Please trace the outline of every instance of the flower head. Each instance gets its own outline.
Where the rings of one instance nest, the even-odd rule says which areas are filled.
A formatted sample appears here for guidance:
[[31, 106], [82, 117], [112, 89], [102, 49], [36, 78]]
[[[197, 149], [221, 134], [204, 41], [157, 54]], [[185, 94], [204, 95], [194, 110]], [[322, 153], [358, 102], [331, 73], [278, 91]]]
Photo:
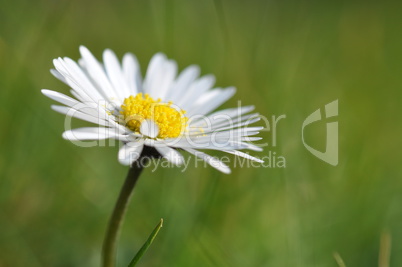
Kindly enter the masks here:
[[214, 76], [210, 75], [199, 77], [200, 71], [198, 66], [192, 64], [177, 75], [177, 64], [161, 53], [154, 55], [149, 64], [144, 80], [142, 79], [138, 62], [135, 56], [129, 53], [124, 56], [121, 64], [114, 53], [108, 49], [103, 52], [103, 64], [98, 61], [86, 47], [80, 46], [81, 57], [78, 63], [69, 58], [58, 58], [53, 61], [55, 68], [50, 71], [56, 77], [71, 87], [73, 98], [51, 90], [43, 89], [42, 94], [64, 105], [62, 106], [52, 105], [53, 109], [70, 117], [74, 117], [98, 125], [97, 127], [89, 127], [67, 130], [63, 134], [64, 138], [70, 140], [98, 140], [112, 138], [122, 141], [123, 145], [119, 151], [119, 162], [127, 166], [139, 159], [145, 147], [153, 148], [163, 157], [179, 166], [184, 160], [179, 150], [184, 150], [204, 160], [214, 167], [225, 173], [230, 173], [229, 167], [217, 159], [198, 150], [219, 150], [252, 160], [262, 162], [258, 159], [240, 151], [245, 149], [261, 151], [260, 147], [249, 142], [261, 139], [255, 136], [262, 127], [250, 127], [249, 125], [259, 120], [259, 115], [255, 113], [249, 114], [255, 107], [248, 106], [212, 112], [235, 94], [235, 88], [212, 88], [215, 82]]

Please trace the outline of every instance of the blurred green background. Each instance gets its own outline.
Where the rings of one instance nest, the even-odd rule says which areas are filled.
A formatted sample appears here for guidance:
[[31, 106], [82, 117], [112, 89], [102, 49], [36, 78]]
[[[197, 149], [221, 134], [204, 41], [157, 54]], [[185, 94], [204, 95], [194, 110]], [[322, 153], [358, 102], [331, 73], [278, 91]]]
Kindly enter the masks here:
[[[402, 62], [401, 5], [396, 2], [364, 1], [231, 1], [227, 0], [205, 1], [2, 1], [0, 6], [0, 266], [99, 266], [101, 243], [110, 214], [127, 171], [117, 160], [117, 147], [80, 148], [62, 139], [64, 117], [50, 110], [51, 101], [40, 94], [40, 89], [47, 88], [67, 93], [69, 88], [49, 74], [53, 57], [66, 56], [78, 60], [78, 45], [86, 45], [100, 60], [103, 49], [112, 48], [120, 58], [128, 50], [136, 54], [144, 72], [151, 56], [159, 50], [176, 60], [181, 70], [189, 64], [200, 64], [203, 74], [212, 73], [217, 76], [217, 86], [237, 86], [238, 92], [224, 107], [236, 106], [237, 100], [257, 106], [257, 111], [269, 118], [285, 114], [287, 118], [279, 121], [276, 147], [271, 146], [272, 132], [260, 133], [271, 144], [256, 156], [264, 157], [271, 151], [286, 158], [286, 168], [233, 168], [232, 175], [224, 175], [210, 167], [191, 167], [184, 172], [179, 168], [146, 170], [137, 184], [122, 231], [118, 253], [118, 266], [126, 266], [161, 217], [165, 220], [164, 226], [140, 266], [338, 266], [332, 254], [337, 252], [348, 266], [378, 266], [380, 250], [383, 256], [383, 267], [389, 253], [391, 266], [402, 266], [402, 152], [402, 108]], [[315, 110], [339, 98], [339, 165], [334, 167], [316, 158], [305, 149], [301, 141], [301, 126], [304, 119]], [[306, 132], [308, 144], [322, 150], [325, 146], [325, 122], [319, 122]]]

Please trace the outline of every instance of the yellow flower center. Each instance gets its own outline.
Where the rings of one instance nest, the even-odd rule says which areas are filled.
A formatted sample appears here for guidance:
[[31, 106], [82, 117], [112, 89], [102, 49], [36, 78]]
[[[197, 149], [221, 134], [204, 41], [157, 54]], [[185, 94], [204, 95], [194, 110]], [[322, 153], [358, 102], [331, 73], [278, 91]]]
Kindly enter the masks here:
[[158, 126], [159, 130], [157, 137], [162, 139], [167, 138], [173, 138], [177, 137], [186, 129], [188, 118], [184, 116], [185, 112], [184, 110], [180, 110], [172, 107], [172, 102], [162, 103], [160, 99], [155, 100], [146, 93], [144, 97], [142, 93], [140, 93], [135, 96], [130, 96], [124, 99], [124, 103], [121, 107], [120, 113], [124, 116], [124, 120], [128, 128], [135, 132], [140, 132], [141, 123], [145, 120], [150, 119]]

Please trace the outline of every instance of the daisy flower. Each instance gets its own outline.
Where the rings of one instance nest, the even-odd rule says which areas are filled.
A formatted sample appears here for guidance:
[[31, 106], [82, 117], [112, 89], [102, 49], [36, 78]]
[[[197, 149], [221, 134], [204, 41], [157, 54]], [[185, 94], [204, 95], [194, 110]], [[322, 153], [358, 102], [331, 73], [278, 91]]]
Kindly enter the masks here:
[[200, 68], [194, 64], [178, 73], [177, 63], [159, 52], [152, 57], [143, 80], [136, 56], [130, 53], [125, 54], [121, 63], [111, 49], [106, 49], [103, 54], [103, 64], [98, 61], [86, 47], [80, 46], [81, 59], [76, 62], [67, 57], [54, 59], [55, 68], [50, 71], [57, 78], [71, 87], [71, 97], [52, 90], [43, 89], [41, 93], [63, 105], [52, 105], [52, 109], [65, 115], [96, 124], [96, 127], [88, 127], [66, 130], [63, 134], [63, 138], [73, 141], [90, 140], [99, 140], [112, 138], [123, 142], [118, 154], [119, 163], [129, 166], [152, 150], [176, 165], [183, 163], [184, 159], [180, 152], [186, 151], [205, 161], [217, 169], [225, 173], [230, 173], [230, 168], [217, 158], [200, 151], [201, 150], [219, 150], [261, 163], [262, 161], [240, 150], [250, 150], [259, 151], [263, 149], [249, 142], [262, 139], [254, 136], [264, 127], [249, 126], [259, 120], [259, 113], [252, 113], [254, 106], [238, 107], [212, 112], [235, 94], [235, 87], [221, 88], [213, 88], [215, 81], [213, 74], [200, 77]]

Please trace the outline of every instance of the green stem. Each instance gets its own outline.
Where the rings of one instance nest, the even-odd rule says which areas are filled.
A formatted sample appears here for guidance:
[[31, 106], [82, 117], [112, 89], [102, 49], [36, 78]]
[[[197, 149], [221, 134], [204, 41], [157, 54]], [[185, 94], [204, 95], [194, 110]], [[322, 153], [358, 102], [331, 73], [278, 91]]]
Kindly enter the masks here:
[[123, 186], [120, 192], [120, 194], [114, 208], [113, 213], [110, 219], [103, 245], [102, 256], [102, 267], [115, 267], [117, 240], [118, 236], [123, 220], [124, 215], [133, 190], [136, 183], [143, 169], [142, 164], [133, 164], [130, 168]]

